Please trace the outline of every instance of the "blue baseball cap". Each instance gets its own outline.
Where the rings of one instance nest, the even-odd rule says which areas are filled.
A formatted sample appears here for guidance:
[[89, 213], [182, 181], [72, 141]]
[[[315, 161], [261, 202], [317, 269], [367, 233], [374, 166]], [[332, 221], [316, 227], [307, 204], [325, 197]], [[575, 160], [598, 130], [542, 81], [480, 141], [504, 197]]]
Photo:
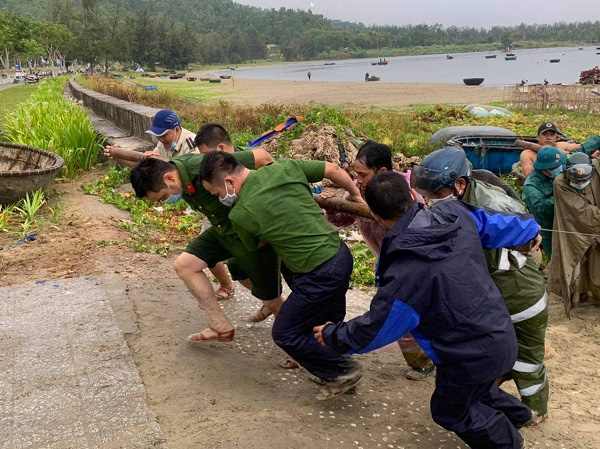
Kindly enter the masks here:
[[153, 119], [152, 126], [145, 132], [158, 137], [162, 136], [170, 130], [178, 126], [181, 127], [181, 123], [179, 118], [175, 112], [171, 110], [160, 110]]

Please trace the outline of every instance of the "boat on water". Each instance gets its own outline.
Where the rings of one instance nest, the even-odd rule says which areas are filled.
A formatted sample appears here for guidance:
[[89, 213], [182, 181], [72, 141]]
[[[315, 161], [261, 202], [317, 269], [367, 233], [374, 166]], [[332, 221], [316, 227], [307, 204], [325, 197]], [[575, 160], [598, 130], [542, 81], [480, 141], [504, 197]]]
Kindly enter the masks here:
[[380, 81], [380, 77], [379, 77], [372, 75], [373, 76], [369, 76], [366, 80], [368, 82], [376, 81]]
[[579, 50], [583, 50], [583, 47], [579, 47]]
[[373, 62], [370, 64], [374, 66], [381, 65], [388, 65], [389, 63], [390, 62], [386, 59], [381, 59], [377, 62]]
[[464, 84], [465, 84], [469, 86], [476, 86], [480, 85], [484, 82], [484, 78], [465, 78], [467, 79], [463, 79]]
[[486, 55], [485, 58], [488, 59], [494, 59], [498, 56], [495, 54], [491, 55]]
[[515, 55], [512, 56], [506, 55], [505, 58], [506, 61], [512, 61], [517, 59], [517, 56]]
[[330, 62], [332, 63], [324, 63], [324, 66], [334, 66], [337, 64], [334, 62]]
[[454, 58], [454, 57], [450, 55], [448, 55], [446, 56], [447, 60], [455, 59]]
[[516, 54], [511, 52], [507, 53], [506, 52], [505, 56], [516, 56]]
[[552, 63], [559, 63], [560, 61], [560, 59], [550, 59], [549, 62]]
[[220, 79], [222, 79], [226, 80], [231, 79], [231, 75], [220, 75]]

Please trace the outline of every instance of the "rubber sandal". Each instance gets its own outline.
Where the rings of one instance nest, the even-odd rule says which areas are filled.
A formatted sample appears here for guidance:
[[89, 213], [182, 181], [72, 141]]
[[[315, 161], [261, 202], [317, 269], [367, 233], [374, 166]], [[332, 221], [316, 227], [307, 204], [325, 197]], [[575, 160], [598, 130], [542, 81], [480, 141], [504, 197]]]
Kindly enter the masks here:
[[[187, 341], [193, 344], [197, 344], [211, 342], [229, 342], [233, 341], [235, 333], [235, 329], [230, 329], [232, 330], [224, 332], [220, 332], [212, 327], [207, 328], [214, 331], [217, 335], [213, 337], [206, 338], [200, 333], [190, 335], [187, 337]], [[199, 336], [201, 338], [194, 339], [195, 336]]]
[[254, 323], [258, 323], [263, 321], [269, 317], [272, 313], [266, 306], [262, 306], [255, 314], [251, 315], [247, 320]]
[[229, 299], [234, 296], [236, 290], [232, 287], [228, 287], [220, 286], [215, 293], [216, 298], [220, 301]]
[[284, 369], [296, 369], [300, 367], [300, 366], [294, 359], [289, 356], [284, 356], [279, 362], [279, 366]]

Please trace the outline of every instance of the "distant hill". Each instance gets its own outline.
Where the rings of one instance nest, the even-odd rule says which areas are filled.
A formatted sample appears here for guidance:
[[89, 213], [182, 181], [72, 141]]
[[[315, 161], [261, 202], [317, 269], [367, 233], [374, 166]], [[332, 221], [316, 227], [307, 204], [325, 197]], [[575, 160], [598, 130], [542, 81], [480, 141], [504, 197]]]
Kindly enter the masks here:
[[[515, 42], [589, 42], [600, 41], [600, 22], [572, 23], [558, 23], [550, 25], [521, 25], [513, 27], [494, 27], [489, 30], [463, 27], [443, 27], [439, 25], [375, 26], [332, 20], [306, 11], [286, 9], [264, 9], [238, 4], [230, 0], [0, 0], [0, 10], [38, 20], [46, 20], [62, 24], [73, 31], [79, 42], [89, 37], [89, 30], [83, 33], [81, 16], [83, 3], [98, 5], [99, 16], [103, 21], [103, 27], [110, 26], [111, 11], [117, 3], [123, 4], [124, 13], [119, 16], [123, 29], [118, 41], [122, 51], [111, 55], [110, 59], [128, 58], [146, 64], [161, 61], [169, 65], [183, 66], [192, 61], [208, 63], [236, 62], [267, 57], [267, 44], [275, 44], [277, 50], [288, 60], [311, 59], [323, 57], [367, 56], [367, 50], [384, 49], [404, 49], [417, 46], [425, 47], [486, 45], [499, 47], [511, 45]], [[88, 39], [87, 46], [74, 53], [83, 60], [92, 44]], [[161, 51], [168, 54], [158, 57]]]

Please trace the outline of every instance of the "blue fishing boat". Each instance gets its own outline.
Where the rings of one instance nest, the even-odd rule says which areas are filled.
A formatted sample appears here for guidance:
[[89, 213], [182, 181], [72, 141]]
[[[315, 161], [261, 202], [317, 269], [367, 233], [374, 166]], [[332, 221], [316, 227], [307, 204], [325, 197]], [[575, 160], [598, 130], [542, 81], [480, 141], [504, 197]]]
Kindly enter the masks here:
[[520, 160], [520, 153], [524, 150], [514, 144], [517, 139], [528, 141], [533, 143], [537, 143], [537, 138], [530, 136], [459, 136], [451, 139], [448, 144], [462, 148], [474, 169], [485, 169], [497, 173], [502, 173], [507, 174], [511, 172], [514, 164]]

